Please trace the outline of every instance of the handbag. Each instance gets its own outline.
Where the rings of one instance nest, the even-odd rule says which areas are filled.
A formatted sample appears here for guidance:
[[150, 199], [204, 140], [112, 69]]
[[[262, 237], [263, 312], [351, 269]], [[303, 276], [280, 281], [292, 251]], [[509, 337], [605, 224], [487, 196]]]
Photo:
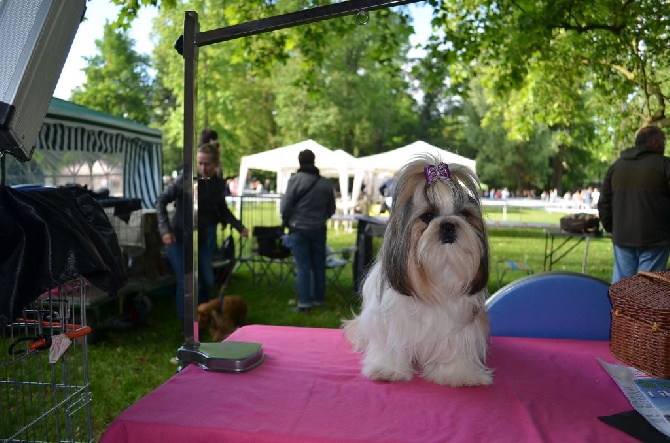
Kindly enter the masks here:
[[581, 233], [598, 235], [600, 232], [599, 226], [600, 222], [598, 217], [594, 215], [583, 213], [562, 217], [560, 220], [560, 229], [569, 233]]

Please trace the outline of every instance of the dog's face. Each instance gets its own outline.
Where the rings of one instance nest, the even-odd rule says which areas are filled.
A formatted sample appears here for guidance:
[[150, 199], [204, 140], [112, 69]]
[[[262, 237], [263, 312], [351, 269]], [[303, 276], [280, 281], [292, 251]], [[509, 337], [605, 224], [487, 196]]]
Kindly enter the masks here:
[[489, 272], [488, 241], [478, 196], [479, 186], [476, 175], [465, 166], [453, 164], [447, 166], [448, 170], [441, 166], [442, 174], [437, 174], [440, 159], [425, 155], [412, 161], [398, 172], [393, 200], [393, 206], [380, 254], [380, 259], [386, 279], [393, 289], [402, 294], [416, 297], [427, 302], [436, 301], [446, 294], [475, 294], [485, 288], [488, 282]]
[[200, 304], [197, 309], [198, 317], [198, 324], [201, 326], [208, 326], [213, 340], [215, 342], [221, 341], [233, 332], [239, 327], [246, 325], [247, 319], [247, 303], [239, 296], [235, 295], [223, 296], [223, 306], [220, 305], [221, 300], [217, 298], [205, 303]]
[[210, 324], [210, 320], [213, 312], [220, 309], [220, 303], [219, 299], [213, 299], [205, 303], [198, 305], [197, 310], [197, 321], [200, 326], [206, 326]]

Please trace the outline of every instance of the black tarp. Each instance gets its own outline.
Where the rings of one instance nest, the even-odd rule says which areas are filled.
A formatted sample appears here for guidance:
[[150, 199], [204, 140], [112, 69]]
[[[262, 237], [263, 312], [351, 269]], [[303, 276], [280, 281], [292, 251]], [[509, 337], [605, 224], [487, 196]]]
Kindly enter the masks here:
[[40, 294], [83, 275], [91, 284], [114, 296], [128, 282], [124, 257], [115, 232], [100, 204], [83, 187], [75, 186], [21, 191], [0, 185], [0, 325], [6, 325], [16, 317], [26, 305], [36, 300]]

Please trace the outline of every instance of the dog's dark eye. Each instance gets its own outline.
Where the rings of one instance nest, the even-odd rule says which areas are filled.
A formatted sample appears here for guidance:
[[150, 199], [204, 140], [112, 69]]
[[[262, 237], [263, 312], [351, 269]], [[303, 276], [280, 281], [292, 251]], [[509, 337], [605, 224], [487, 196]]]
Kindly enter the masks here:
[[435, 213], [431, 212], [426, 212], [420, 216], [420, 220], [427, 224], [429, 224], [432, 220], [436, 218], [437, 216]]
[[467, 220], [470, 221], [478, 218], [478, 211], [474, 208], [470, 207], [466, 207], [461, 210], [461, 216]]

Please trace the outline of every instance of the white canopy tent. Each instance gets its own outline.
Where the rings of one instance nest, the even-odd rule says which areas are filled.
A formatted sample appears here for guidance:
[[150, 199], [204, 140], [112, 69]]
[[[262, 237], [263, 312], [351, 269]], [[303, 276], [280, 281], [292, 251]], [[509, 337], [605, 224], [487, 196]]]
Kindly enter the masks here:
[[347, 175], [354, 176], [356, 169], [358, 159], [349, 153], [341, 149], [337, 149], [333, 152], [342, 158], [339, 160], [344, 163], [349, 174]]
[[295, 144], [242, 157], [240, 165], [239, 180], [240, 186], [245, 185], [249, 169], [277, 172], [277, 192], [281, 194], [285, 192], [289, 177], [299, 168], [298, 154], [305, 149], [310, 149], [315, 155], [315, 166], [319, 169], [322, 176], [329, 177], [338, 177], [343, 207], [348, 208], [347, 202], [349, 194], [348, 183], [348, 176], [355, 174], [355, 158], [341, 150], [333, 151], [310, 139]]
[[439, 156], [445, 163], [456, 163], [464, 165], [476, 172], [476, 161], [467, 158], [439, 148], [422, 141], [417, 141], [406, 146], [386, 152], [365, 157], [358, 158], [356, 162], [356, 172], [354, 178], [351, 201], [356, 202], [359, 194], [361, 185], [364, 181], [371, 186], [370, 192], [373, 193], [377, 186], [377, 179], [380, 175], [384, 178], [392, 176], [403, 166], [409, 162], [415, 155], [427, 152]]

